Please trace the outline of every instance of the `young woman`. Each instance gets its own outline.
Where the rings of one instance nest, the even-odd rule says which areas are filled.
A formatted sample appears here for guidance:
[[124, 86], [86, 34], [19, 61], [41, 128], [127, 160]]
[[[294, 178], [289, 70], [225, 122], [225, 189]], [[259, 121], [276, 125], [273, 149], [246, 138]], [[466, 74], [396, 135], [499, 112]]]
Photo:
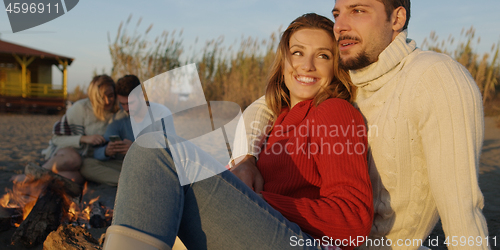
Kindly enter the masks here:
[[60, 121], [55, 124], [52, 138], [47, 149], [42, 152], [48, 161], [42, 167], [49, 169], [78, 183], [83, 183], [84, 179], [79, 171], [82, 164], [82, 157], [92, 157], [93, 147], [101, 144], [105, 142], [103, 135], [108, 124], [114, 120], [119, 119], [126, 115], [123, 111], [118, 112], [119, 108], [116, 101], [115, 91], [115, 84], [112, 78], [106, 75], [100, 75], [93, 78], [88, 88], [88, 98], [83, 99], [76, 102], [70, 107]]
[[[108, 229], [104, 249], [171, 249], [177, 234], [188, 249], [321, 249], [329, 244], [342, 245], [342, 249], [351, 249], [362, 243], [359, 237], [367, 236], [371, 228], [373, 212], [371, 183], [368, 174], [366, 154], [367, 147], [366, 130], [361, 114], [349, 103], [352, 99], [347, 73], [337, 68], [337, 47], [332, 32], [333, 22], [326, 18], [315, 14], [306, 14], [293, 21], [282, 36], [266, 90], [266, 102], [275, 113], [275, 122], [257, 163], [259, 170], [264, 178], [264, 191], [257, 194], [229, 171], [182, 187], [179, 181], [180, 171], [189, 168], [207, 172], [219, 163], [207, 157], [203, 151], [171, 149], [177, 139], [168, 137], [170, 148], [143, 148], [140, 141], [155, 141], [155, 136], [142, 136], [131, 148], [124, 162], [115, 206], [113, 226]], [[181, 157], [183, 166], [175, 166], [172, 159]]]

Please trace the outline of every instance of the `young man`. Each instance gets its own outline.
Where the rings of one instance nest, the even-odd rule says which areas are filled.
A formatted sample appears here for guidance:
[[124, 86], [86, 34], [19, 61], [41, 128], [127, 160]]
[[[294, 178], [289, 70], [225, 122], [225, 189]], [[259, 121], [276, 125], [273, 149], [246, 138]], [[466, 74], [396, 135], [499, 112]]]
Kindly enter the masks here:
[[[466, 243], [467, 249], [489, 249], [487, 241], [488, 232], [482, 209], [484, 204], [483, 197], [478, 185], [479, 158], [483, 141], [484, 125], [481, 96], [477, 87], [467, 70], [447, 55], [417, 49], [414, 41], [407, 39], [407, 28], [410, 15], [410, 0], [336, 0], [333, 15], [335, 19], [334, 33], [339, 45], [341, 66], [349, 70], [352, 81], [358, 87], [356, 104], [367, 120], [371, 153], [369, 159], [371, 180], [373, 185], [375, 214], [370, 238], [362, 248], [391, 249], [417, 249], [425, 241], [440, 217], [447, 237], [448, 248], [453, 249], [465, 246], [459, 242], [464, 239], [475, 239]], [[243, 161], [231, 171], [258, 192], [262, 189], [262, 178], [254, 165], [265, 133], [264, 126], [268, 125], [269, 113], [262, 98], [245, 111], [247, 134], [249, 148]], [[246, 153], [236, 149], [233, 155], [240, 156]]]

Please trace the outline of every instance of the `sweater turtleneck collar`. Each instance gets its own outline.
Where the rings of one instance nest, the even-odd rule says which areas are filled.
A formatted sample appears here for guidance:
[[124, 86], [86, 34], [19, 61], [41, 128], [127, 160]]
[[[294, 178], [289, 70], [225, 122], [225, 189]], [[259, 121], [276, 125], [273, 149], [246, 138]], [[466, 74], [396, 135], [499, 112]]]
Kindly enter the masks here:
[[350, 74], [353, 84], [359, 88], [363, 88], [369, 91], [375, 91], [381, 88], [386, 81], [373, 81], [380, 78], [399, 65], [404, 58], [416, 49], [416, 41], [407, 38], [407, 30], [400, 32], [384, 51], [382, 51], [377, 62], [373, 63], [366, 67], [359, 70], [350, 70]]

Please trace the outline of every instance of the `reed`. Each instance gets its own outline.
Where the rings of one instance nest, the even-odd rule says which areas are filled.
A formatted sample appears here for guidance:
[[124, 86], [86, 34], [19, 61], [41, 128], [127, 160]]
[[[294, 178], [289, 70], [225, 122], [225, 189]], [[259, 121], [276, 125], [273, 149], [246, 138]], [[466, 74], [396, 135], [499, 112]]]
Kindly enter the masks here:
[[[108, 41], [112, 64], [111, 76], [116, 79], [126, 74], [135, 74], [143, 81], [174, 68], [190, 63], [196, 64], [207, 101], [223, 100], [237, 102], [243, 109], [265, 93], [265, 79], [273, 59], [277, 42], [277, 33], [272, 33], [269, 39], [257, 39], [250, 37], [242, 37], [239, 46], [232, 45], [226, 48], [223, 37], [207, 41], [199, 52], [192, 48], [185, 52], [182, 37], [182, 32], [171, 32], [165, 31], [159, 36], [151, 40], [147, 37], [152, 28], [152, 23], [144, 32], [140, 33], [141, 18], [130, 32], [131, 15], [127, 20], [121, 23], [113, 41], [108, 32]], [[233, 47], [238, 48], [233, 51]]]
[[79, 85], [77, 85], [72, 92], [68, 94], [67, 99], [69, 101], [72, 103], [73, 103], [81, 99], [87, 98], [87, 94], [85, 93], [84, 88]]
[[[109, 49], [112, 60], [112, 67], [111, 76], [116, 79], [126, 74], [135, 74], [143, 81], [174, 68], [190, 63], [196, 64], [207, 101], [217, 100], [232, 101], [237, 103], [244, 109], [252, 102], [264, 94], [267, 74], [274, 57], [280, 31], [272, 33], [268, 39], [260, 39], [249, 37], [241, 37], [239, 44], [225, 45], [223, 36], [205, 42], [204, 46], [197, 50], [192, 47], [185, 51], [183, 44], [182, 31], [165, 31], [160, 35], [151, 40], [148, 35], [154, 25], [149, 25], [144, 32], [140, 32], [141, 17], [133, 28], [130, 23], [133, 16], [129, 16], [127, 20], [119, 25], [118, 30], [113, 40], [108, 36]], [[475, 28], [462, 29], [460, 40], [455, 44], [455, 38], [450, 36], [446, 39], [440, 39], [436, 32], [431, 32], [430, 36], [423, 41], [422, 48], [448, 54], [468, 69], [480, 89], [483, 99], [483, 103], [488, 114], [500, 114], [494, 107], [499, 106], [500, 102], [496, 97], [499, 91], [500, 71], [499, 55], [500, 43], [493, 44], [490, 52], [480, 55], [476, 49], [481, 39], [475, 37]]]
[[221, 45], [222, 41], [221, 39], [209, 41], [204, 49], [202, 58], [197, 63], [201, 80], [207, 100], [220, 100], [237, 102], [243, 109], [264, 94], [265, 91], [266, 79], [270, 66], [274, 59], [276, 43], [276, 35], [274, 32], [268, 40], [260, 40], [249, 37], [242, 37], [241, 42], [237, 50], [233, 52], [231, 48], [227, 49]]
[[139, 30], [142, 18], [139, 19], [132, 32], [129, 32], [129, 27], [132, 15], [124, 22], [120, 23], [117, 34], [112, 42], [108, 32], [108, 37], [109, 49], [112, 60], [112, 64], [111, 77], [115, 79], [127, 74], [134, 74], [142, 81], [146, 80], [158, 74], [180, 66], [181, 63], [179, 59], [182, 53], [182, 31], [178, 32], [174, 31], [170, 32], [165, 31], [150, 42], [148, 35], [154, 24], [149, 25], [147, 29], [141, 34]]

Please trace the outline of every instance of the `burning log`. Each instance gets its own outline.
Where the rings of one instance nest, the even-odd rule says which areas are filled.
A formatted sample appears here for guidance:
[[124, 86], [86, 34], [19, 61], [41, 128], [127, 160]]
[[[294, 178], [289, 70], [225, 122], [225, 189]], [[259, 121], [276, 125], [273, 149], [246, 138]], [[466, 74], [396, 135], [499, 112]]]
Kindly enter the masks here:
[[22, 218], [17, 209], [13, 208], [8, 208], [0, 207], [0, 232], [1, 232], [5, 231], [11, 228], [16, 220], [17, 219]]
[[[68, 223], [73, 224], [76, 228], [87, 227], [103, 227], [107, 226], [112, 215], [112, 210], [109, 210], [98, 201], [99, 197], [92, 199], [88, 204], [81, 199], [86, 192], [86, 184], [84, 189], [79, 185], [64, 177], [58, 175], [49, 170], [33, 165], [27, 165], [25, 169], [26, 177], [22, 181], [14, 182], [14, 188], [0, 199], [0, 231], [4, 224], [6, 228], [10, 228], [12, 221], [18, 219], [16, 225], [19, 226], [12, 237], [12, 244], [18, 246], [33, 247], [44, 242], [48, 235], [55, 230], [62, 224], [66, 225]], [[73, 238], [83, 237], [81, 233], [74, 231], [77, 229], [60, 229], [59, 235], [59, 239], [64, 239], [68, 242], [75, 242]], [[84, 248], [68, 248], [71, 249], [95, 249], [84, 244]], [[60, 249], [52, 246], [44, 247], [44, 249]], [[83, 238], [76, 240], [83, 242]]]
[[27, 247], [33, 247], [42, 243], [46, 238], [49, 233], [57, 229], [61, 222], [63, 203], [63, 198], [49, 186], [46, 190], [46, 192], [39, 197], [35, 205], [26, 219], [19, 226], [12, 237], [12, 244], [17, 245], [21, 244]]
[[87, 230], [81, 227], [77, 227], [69, 225], [61, 225], [57, 230], [49, 234], [49, 235], [43, 244], [43, 249], [50, 250], [100, 250], [101, 248], [97, 240], [93, 238]]
[[59, 181], [59, 187], [63, 188], [66, 193], [72, 197], [77, 197], [81, 195], [82, 193], [82, 186], [74, 182], [47, 169], [37, 166], [33, 164], [28, 164], [25, 168], [25, 173], [26, 175], [31, 177], [35, 180], [41, 179], [47, 175], [48, 175], [55, 179]]
[[97, 201], [91, 204], [90, 203], [91, 209], [89, 223], [93, 228], [100, 228], [105, 227], [107, 226], [107, 222], [105, 217], [106, 211], [106, 209], [102, 206], [100, 202]]
[[11, 228], [12, 214], [12, 213], [2, 207], [1, 209], [0, 207], [0, 232], [5, 231]]
[[74, 197], [80, 196], [82, 191], [81, 186], [66, 178], [51, 172], [51, 171], [34, 165], [28, 164], [25, 169], [25, 173], [28, 178], [36, 180], [40, 179], [44, 179], [47, 185], [42, 193], [39, 197], [29, 214], [17, 229], [12, 237], [12, 242], [15, 246], [21, 244], [27, 247], [32, 247], [41, 244], [46, 238], [49, 233], [57, 229], [61, 223], [63, 211], [68, 211], [69, 205], [65, 200], [64, 194]]

